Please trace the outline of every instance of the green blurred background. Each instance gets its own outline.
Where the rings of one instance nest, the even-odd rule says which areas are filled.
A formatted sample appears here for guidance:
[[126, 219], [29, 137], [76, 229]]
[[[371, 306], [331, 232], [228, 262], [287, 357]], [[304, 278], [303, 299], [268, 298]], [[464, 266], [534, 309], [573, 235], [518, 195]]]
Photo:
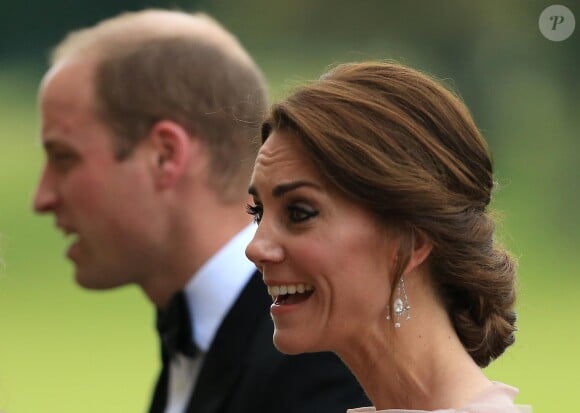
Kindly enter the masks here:
[[[564, 42], [552, 42], [543, 37], [538, 28], [539, 14], [553, 2], [525, 0], [499, 1], [411, 1], [363, 0], [347, 2], [322, 0], [174, 1], [103, 0], [99, 2], [25, 0], [3, 4], [0, 19], [0, 254], [5, 262], [0, 267], [0, 409], [9, 413], [64, 412], [144, 412], [159, 365], [153, 311], [140, 291], [132, 287], [102, 293], [82, 290], [73, 283], [71, 266], [64, 258], [66, 239], [56, 231], [50, 218], [33, 216], [31, 200], [43, 157], [38, 141], [39, 119], [36, 106], [36, 88], [46, 66], [47, 51], [69, 31], [123, 11], [155, 6], [200, 10], [212, 14], [239, 37], [266, 73], [273, 98], [280, 97], [302, 81], [315, 78], [332, 63], [373, 58], [394, 59], [436, 75], [461, 93], [493, 150], [499, 186], [493, 203], [502, 216], [499, 228], [503, 240], [519, 258], [519, 331], [516, 344], [486, 370], [490, 377], [520, 387], [519, 402], [532, 404], [535, 411], [578, 411], [577, 403], [580, 333], [576, 322], [580, 313], [578, 268], [580, 190], [578, 186], [580, 111], [580, 27]], [[580, 18], [580, 1], [558, 1]]]

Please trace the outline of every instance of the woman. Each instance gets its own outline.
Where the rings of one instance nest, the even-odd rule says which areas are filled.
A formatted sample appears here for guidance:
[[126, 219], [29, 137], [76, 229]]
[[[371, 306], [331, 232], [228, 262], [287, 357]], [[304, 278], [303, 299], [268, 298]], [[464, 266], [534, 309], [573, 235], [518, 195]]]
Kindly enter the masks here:
[[247, 207], [260, 226], [245, 253], [261, 271], [274, 301], [270, 311], [275, 324], [274, 343], [280, 351], [290, 354], [330, 350], [338, 354], [358, 379], [375, 407], [355, 411], [398, 409], [404, 411], [519, 412], [512, 402], [517, 390], [503, 384], [490, 382], [480, 370], [514, 342], [515, 262], [505, 250], [494, 243], [494, 225], [487, 210], [493, 187], [492, 166], [488, 149], [468, 111], [458, 98], [426, 75], [400, 65], [374, 62], [341, 65], [274, 106], [262, 129], [263, 144], [258, 155], [249, 192], [256, 203]]

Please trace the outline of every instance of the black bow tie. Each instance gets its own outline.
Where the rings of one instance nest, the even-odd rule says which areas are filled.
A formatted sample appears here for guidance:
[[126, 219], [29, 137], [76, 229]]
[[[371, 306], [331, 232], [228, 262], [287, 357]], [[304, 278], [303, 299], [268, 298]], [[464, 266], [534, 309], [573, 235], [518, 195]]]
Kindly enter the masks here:
[[158, 310], [156, 326], [161, 340], [163, 353], [172, 358], [175, 354], [180, 353], [190, 357], [196, 356], [198, 349], [194, 343], [188, 307], [184, 292], [178, 292], [172, 298], [167, 307], [163, 310]]

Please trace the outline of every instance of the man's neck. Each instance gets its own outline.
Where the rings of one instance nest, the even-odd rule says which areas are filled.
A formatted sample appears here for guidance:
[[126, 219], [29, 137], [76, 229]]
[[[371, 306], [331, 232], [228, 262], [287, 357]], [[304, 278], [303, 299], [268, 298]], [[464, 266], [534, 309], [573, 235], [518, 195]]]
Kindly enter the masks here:
[[181, 291], [199, 269], [237, 234], [250, 224], [251, 220], [240, 206], [242, 214], [238, 210], [221, 214], [219, 219], [213, 214], [201, 214], [201, 219], [196, 217], [188, 222], [182, 222], [180, 227], [171, 232], [168, 237], [164, 255], [157, 270], [150, 275], [141, 286], [150, 301], [158, 308], [163, 308], [177, 291]]

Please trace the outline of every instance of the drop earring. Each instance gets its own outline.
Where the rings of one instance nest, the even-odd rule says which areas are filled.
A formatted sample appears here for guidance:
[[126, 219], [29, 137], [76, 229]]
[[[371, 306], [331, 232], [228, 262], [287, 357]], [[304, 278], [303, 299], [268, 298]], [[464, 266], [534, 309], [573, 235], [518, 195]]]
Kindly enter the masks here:
[[[393, 303], [393, 308], [395, 320], [394, 325], [396, 329], [401, 327], [400, 320], [403, 315], [406, 315], [406, 320], [410, 320], [410, 310], [411, 308], [408, 301], [408, 297], [406, 292], [405, 285], [403, 277], [401, 277], [397, 286], [397, 295]], [[390, 309], [388, 306], [387, 311], [387, 315], [386, 319], [389, 320], [391, 319], [390, 313]]]

